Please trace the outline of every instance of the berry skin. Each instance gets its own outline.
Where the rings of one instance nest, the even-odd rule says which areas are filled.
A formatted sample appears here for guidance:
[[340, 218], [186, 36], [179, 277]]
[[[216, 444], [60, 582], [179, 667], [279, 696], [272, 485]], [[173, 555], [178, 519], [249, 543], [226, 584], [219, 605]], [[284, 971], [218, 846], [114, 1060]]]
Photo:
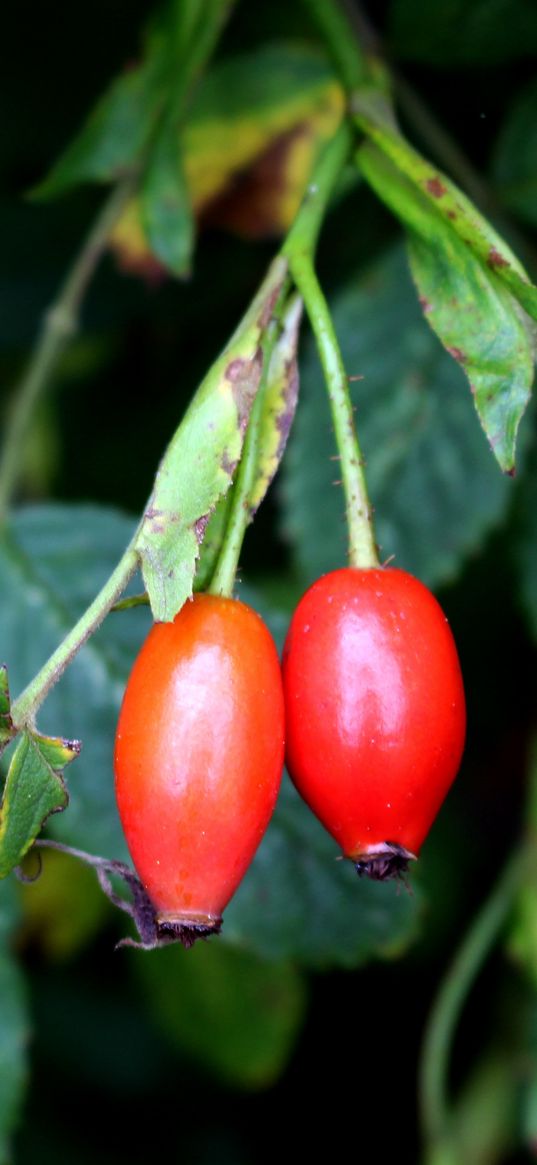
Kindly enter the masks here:
[[136, 871], [154, 907], [159, 929], [190, 944], [194, 937], [220, 930], [222, 913], [246, 871], [268, 825], [279, 790], [284, 751], [284, 713], [281, 674], [275, 645], [263, 621], [250, 607], [236, 600], [210, 595], [198, 595], [184, 605], [172, 623], [154, 625], [141, 649], [128, 681], [118, 722], [115, 750], [116, 797], [123, 828]]
[[397, 568], [340, 569], [319, 578], [300, 600], [290, 626], [284, 650], [283, 671], [286, 712], [286, 756], [289, 773], [303, 798], [361, 873], [380, 880], [400, 874], [419, 850], [458, 770], [464, 745], [466, 716], [463, 683], [455, 643], [443, 611], [430, 591], [414, 577]]

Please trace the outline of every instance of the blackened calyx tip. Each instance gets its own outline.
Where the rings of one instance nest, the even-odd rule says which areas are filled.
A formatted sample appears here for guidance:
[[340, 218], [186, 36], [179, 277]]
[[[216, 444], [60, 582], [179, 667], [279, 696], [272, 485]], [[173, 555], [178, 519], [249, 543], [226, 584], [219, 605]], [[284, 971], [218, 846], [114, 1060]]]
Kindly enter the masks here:
[[404, 878], [408, 871], [410, 862], [416, 860], [416, 855], [407, 850], [397, 843], [385, 842], [365, 853], [359, 855], [352, 859], [357, 873], [359, 877], [367, 877], [375, 881], [385, 881]]

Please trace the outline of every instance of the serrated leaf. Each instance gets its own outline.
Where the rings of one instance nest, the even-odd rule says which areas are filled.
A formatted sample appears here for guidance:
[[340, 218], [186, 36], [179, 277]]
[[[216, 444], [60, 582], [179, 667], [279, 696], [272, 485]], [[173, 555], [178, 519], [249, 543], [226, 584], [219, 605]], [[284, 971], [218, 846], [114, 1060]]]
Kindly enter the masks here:
[[228, 1085], [245, 1089], [266, 1088], [275, 1082], [285, 1066], [294, 1045], [305, 1011], [305, 986], [299, 973], [288, 964], [263, 961], [245, 951], [234, 949], [221, 942], [199, 944], [191, 951], [185, 952], [177, 948], [157, 951], [148, 959], [137, 959], [134, 967], [146, 994], [148, 1005], [168, 1040]]
[[152, 254], [165, 268], [178, 276], [183, 277], [189, 272], [194, 242], [194, 221], [184, 171], [179, 127], [176, 116], [167, 116], [163, 120], [152, 146], [142, 180], [140, 202], [142, 222]]
[[33, 732], [31, 736], [46, 764], [57, 773], [61, 773], [64, 768], [79, 756], [81, 745], [79, 741], [46, 736]]
[[276, 473], [284, 453], [296, 408], [299, 384], [297, 354], [299, 333], [302, 314], [302, 301], [296, 296], [288, 305], [282, 320], [281, 331], [271, 356], [263, 395], [257, 442], [258, 454], [255, 479], [249, 495], [249, 504], [253, 514], [258, 509]]
[[30, 1028], [23, 974], [9, 950], [10, 938], [18, 922], [18, 910], [14, 884], [11, 880], [0, 884], [0, 1161], [8, 1163], [11, 1159], [10, 1147], [11, 1135], [17, 1121], [23, 1100], [28, 1070], [27, 1064]]
[[135, 545], [141, 559], [142, 570], [154, 617], [157, 621], [170, 621], [192, 592], [196, 561], [208, 517], [231, 483], [235, 466], [240, 458], [247, 422], [260, 380], [262, 368], [261, 337], [270, 319], [273, 306], [286, 278], [287, 264], [282, 258], [276, 258], [259, 292], [231, 340], [211, 369], [195, 395], [162, 461]]
[[[351, 387], [375, 518], [376, 532], [383, 560], [395, 555], [396, 564], [413, 572], [431, 586], [455, 577], [468, 555], [476, 550], [503, 517], [515, 484], [498, 473], [476, 420], [460, 369], [444, 352], [423, 321], [408, 273], [403, 247], [396, 247], [334, 298], [330, 306], [348, 374], [363, 377]], [[347, 561], [343, 492], [334, 482], [340, 475], [324, 385], [313, 344], [307, 344], [301, 366], [301, 401], [284, 463], [281, 491], [285, 530], [305, 582]]]
[[158, 114], [162, 96], [162, 67], [160, 42], [155, 41], [145, 61], [116, 78], [90, 114], [80, 133], [62, 155], [43, 182], [33, 192], [33, 196], [40, 199], [54, 198], [81, 183], [92, 181], [103, 182], [115, 181], [128, 172], [139, 159], [148, 141]]
[[7, 667], [3, 664], [0, 668], [0, 753], [12, 738], [15, 732], [11, 715], [11, 706], [9, 690]]
[[11, 760], [5, 783], [0, 810], [0, 878], [5, 876], [19, 864], [34, 842], [47, 818], [53, 813], [65, 808], [68, 802], [68, 795], [62, 777], [63, 767], [78, 756], [79, 746], [74, 742], [68, 742], [24, 731]]
[[537, 82], [533, 80], [518, 95], [508, 113], [497, 138], [493, 162], [493, 176], [502, 202], [532, 225], [537, 223]]
[[[444, 221], [449, 232], [459, 237], [464, 244], [471, 249], [484, 267], [490, 269], [510, 290], [521, 306], [533, 319], [537, 319], [537, 288], [530, 281], [523, 267], [506, 243], [457, 186], [445, 175], [419, 154], [402, 135], [394, 122], [393, 111], [386, 95], [376, 90], [365, 90], [352, 96], [352, 104], [355, 121], [399, 173], [410, 182]], [[378, 192], [389, 199], [390, 183], [386, 182]]]
[[486, 266], [446, 223], [420, 191], [374, 146], [368, 144], [360, 150], [360, 166], [369, 183], [407, 227], [410, 263], [425, 317], [448, 351], [461, 365], [468, 378], [479, 417], [500, 467], [509, 473], [514, 467], [517, 429], [529, 398], [533, 377], [536, 328], [494, 270]]

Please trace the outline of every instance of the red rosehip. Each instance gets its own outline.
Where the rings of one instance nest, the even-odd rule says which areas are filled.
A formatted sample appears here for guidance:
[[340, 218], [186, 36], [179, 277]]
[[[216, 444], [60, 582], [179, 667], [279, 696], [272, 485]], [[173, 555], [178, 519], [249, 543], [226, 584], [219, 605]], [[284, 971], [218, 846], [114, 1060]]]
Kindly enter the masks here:
[[461, 672], [454, 640], [443, 611], [429, 590], [410, 574], [395, 568], [362, 569], [344, 568], [321, 577], [303, 596], [294, 614], [284, 649], [283, 670], [286, 713], [286, 750], [289, 773], [303, 798], [360, 872], [380, 880], [400, 873], [418, 852], [458, 770], [465, 738], [465, 701]]
[[136, 660], [127, 685], [118, 723], [115, 751], [116, 795], [121, 820], [134, 866], [155, 909], [158, 927], [182, 937], [219, 930], [223, 911], [247, 869], [268, 825], [280, 786], [284, 744], [284, 714], [281, 675], [276, 648], [262, 619], [250, 608], [237, 600], [200, 594], [185, 604], [172, 623], [154, 625]]

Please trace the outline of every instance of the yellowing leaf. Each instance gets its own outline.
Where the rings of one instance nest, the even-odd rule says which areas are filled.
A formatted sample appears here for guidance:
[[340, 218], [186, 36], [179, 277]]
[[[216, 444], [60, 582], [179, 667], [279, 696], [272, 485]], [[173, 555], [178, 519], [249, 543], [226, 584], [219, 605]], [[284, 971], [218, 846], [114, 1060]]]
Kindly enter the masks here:
[[[273, 44], [216, 66], [200, 84], [182, 135], [182, 156], [186, 186], [196, 217], [220, 224], [250, 238], [286, 232], [296, 214], [319, 152], [340, 124], [345, 108], [344, 93], [324, 57], [303, 45]], [[159, 269], [147, 241], [138, 200], [132, 199], [111, 235], [111, 244], [124, 268], [150, 275]]]

